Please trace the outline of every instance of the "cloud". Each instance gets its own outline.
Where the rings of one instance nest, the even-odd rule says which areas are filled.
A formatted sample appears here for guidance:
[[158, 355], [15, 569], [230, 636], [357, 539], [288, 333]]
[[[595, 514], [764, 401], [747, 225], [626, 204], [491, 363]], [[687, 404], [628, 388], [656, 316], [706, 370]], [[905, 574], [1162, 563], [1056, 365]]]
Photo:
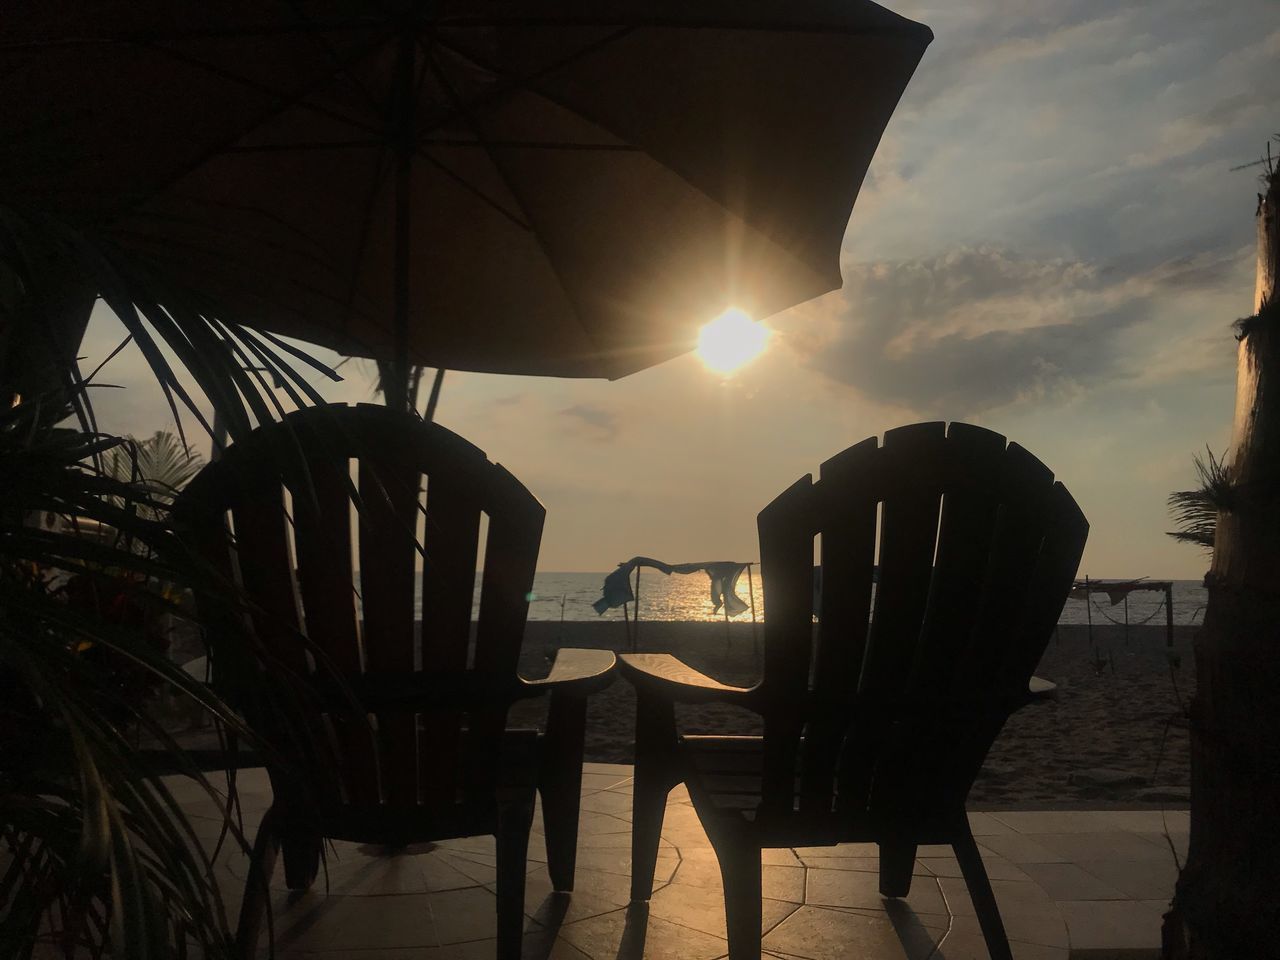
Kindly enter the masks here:
[[617, 414], [590, 404], [576, 404], [559, 411], [571, 420], [571, 430], [599, 442], [611, 442], [617, 435], [619, 428]]
[[935, 258], [847, 265], [844, 298], [833, 300], [836, 310], [813, 320], [791, 340], [810, 367], [876, 401], [932, 416], [966, 417], [1025, 400], [1059, 402], [1093, 383], [1134, 378], [1132, 345], [1124, 343], [1125, 334], [1155, 316], [1156, 298], [1221, 287], [1232, 278], [1239, 259], [1235, 252], [1184, 257], [1132, 271], [1071, 259], [1032, 259], [994, 248], [957, 248]]

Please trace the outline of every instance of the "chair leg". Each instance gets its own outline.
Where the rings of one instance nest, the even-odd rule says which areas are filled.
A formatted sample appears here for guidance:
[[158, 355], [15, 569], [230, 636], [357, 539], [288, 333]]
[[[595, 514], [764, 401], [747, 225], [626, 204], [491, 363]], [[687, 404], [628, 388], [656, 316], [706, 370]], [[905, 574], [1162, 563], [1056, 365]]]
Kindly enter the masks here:
[[564, 892], [573, 891], [574, 884], [585, 731], [586, 699], [580, 697], [572, 698], [553, 693], [550, 700], [548, 723], [540, 760], [539, 789], [542, 798], [544, 831], [547, 849], [548, 871], [554, 890]]
[[724, 888], [729, 960], [759, 960], [762, 936], [762, 883], [761, 850], [754, 845], [728, 839], [716, 847]]
[[238, 955], [245, 960], [252, 960], [256, 956], [262, 925], [270, 910], [270, 881], [279, 849], [279, 840], [276, 831], [276, 815], [274, 808], [268, 810], [259, 827], [252, 850], [244, 894], [239, 915], [235, 939]]
[[529, 797], [524, 800], [502, 804], [499, 809], [496, 838], [497, 898], [497, 960], [520, 960], [524, 926], [525, 884], [528, 841], [533, 815], [533, 799]]
[[667, 797], [678, 776], [676, 772], [674, 710], [671, 704], [645, 697], [642, 693], [638, 699], [636, 738], [636, 761], [633, 788], [632, 872], [631, 901], [649, 901], [651, 894]]
[[319, 870], [322, 839], [312, 833], [282, 831], [280, 837], [280, 847], [284, 866], [286, 885], [290, 891], [304, 891], [309, 889], [317, 877]]
[[980, 925], [991, 960], [1012, 960], [1012, 953], [989, 879], [976, 843], [970, 833], [966, 833], [952, 844]]
[[881, 841], [879, 851], [879, 890], [882, 896], [893, 898], [906, 897], [910, 891], [917, 849], [917, 845], [912, 842], [894, 841]]

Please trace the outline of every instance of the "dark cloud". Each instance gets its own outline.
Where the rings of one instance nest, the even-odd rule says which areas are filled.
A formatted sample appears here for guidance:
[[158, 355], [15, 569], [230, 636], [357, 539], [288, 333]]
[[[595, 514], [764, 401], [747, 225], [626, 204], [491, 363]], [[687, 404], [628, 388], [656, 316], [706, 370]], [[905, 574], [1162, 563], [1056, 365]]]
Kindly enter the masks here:
[[[839, 322], [807, 339], [805, 349], [810, 366], [875, 400], [900, 405], [929, 416], [961, 418], [1022, 400], [1052, 398], [1099, 379], [1124, 375], [1116, 336], [1149, 316], [1150, 273], [1129, 277], [1079, 261], [1022, 259], [1003, 250], [962, 249], [934, 259], [860, 265], [846, 268], [844, 306]], [[1157, 269], [1177, 276], [1181, 271], [1165, 265]]]
[[560, 411], [563, 416], [569, 417], [575, 430], [584, 434], [595, 440], [605, 442], [614, 440], [618, 432], [618, 420], [617, 415], [605, 409], [588, 404], [575, 404]]

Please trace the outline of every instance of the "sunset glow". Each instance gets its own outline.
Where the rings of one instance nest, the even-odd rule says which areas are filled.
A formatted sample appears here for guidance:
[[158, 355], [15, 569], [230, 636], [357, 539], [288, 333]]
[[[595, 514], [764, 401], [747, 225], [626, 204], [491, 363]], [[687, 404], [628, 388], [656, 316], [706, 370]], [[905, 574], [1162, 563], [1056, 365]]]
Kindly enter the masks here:
[[764, 351], [772, 332], [761, 323], [754, 321], [741, 310], [732, 307], [700, 329], [696, 353], [708, 368], [720, 374], [729, 374], [742, 367]]

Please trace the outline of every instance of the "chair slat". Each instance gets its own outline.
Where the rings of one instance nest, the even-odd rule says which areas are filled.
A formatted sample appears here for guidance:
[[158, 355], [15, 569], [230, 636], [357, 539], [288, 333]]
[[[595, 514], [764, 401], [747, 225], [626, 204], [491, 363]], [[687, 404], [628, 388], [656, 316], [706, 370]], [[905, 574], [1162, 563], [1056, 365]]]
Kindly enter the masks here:
[[[309, 446], [307, 475], [293, 486], [294, 538], [297, 551], [297, 568], [306, 630], [321, 674], [330, 670], [345, 678], [362, 673], [359, 631], [355, 603], [351, 540], [351, 480], [346, 458], [334, 457], [321, 438], [308, 437], [303, 441]], [[374, 734], [367, 715], [329, 714], [336, 749], [340, 757], [342, 785], [349, 802], [361, 805], [378, 803], [378, 777]]]
[[254, 477], [233, 509], [235, 552], [242, 582], [255, 604], [253, 619], [255, 630], [260, 640], [282, 666], [300, 675], [310, 673], [301, 626], [282, 486], [276, 481]]
[[[364, 615], [363, 639], [368, 673], [398, 673], [414, 671], [413, 626], [416, 521], [418, 512], [420, 475], [417, 465], [402, 458], [401, 452], [379, 444], [358, 464], [358, 488], [362, 503], [359, 543], [361, 593]], [[377, 719], [382, 792], [386, 803], [399, 807], [417, 803], [417, 770], [416, 717], [412, 712], [381, 712]]]
[[959, 661], [953, 677], [954, 689], [965, 696], [998, 695], [1000, 669], [1010, 645], [1019, 640], [1021, 623], [1030, 601], [1027, 590], [1034, 572], [1046, 531], [1046, 510], [1054, 476], [1040, 461], [1016, 444], [1010, 444], [1005, 452], [999, 476], [1000, 504], [995, 521], [988, 563], [984, 571], [984, 585], [968, 648]]
[[875, 778], [880, 756], [894, 757], [893, 701], [905, 692], [928, 599], [937, 534], [938, 515], [944, 481], [945, 423], [921, 423], [886, 432], [879, 477], [882, 506], [879, 551], [879, 576], [858, 694], [860, 709], [858, 721], [846, 739], [839, 763], [839, 808], [861, 807]]
[[[443, 473], [431, 477], [428, 483], [424, 547], [421, 632], [422, 670], [461, 671], [466, 669], [481, 512], [480, 491]], [[444, 806], [457, 801], [464, 713], [458, 710], [443, 710], [422, 714], [419, 735], [420, 764], [423, 772], [422, 795], [427, 806]]]
[[870, 438], [823, 463], [821, 470], [821, 564], [824, 588], [821, 595], [817, 643], [813, 674], [813, 711], [806, 729], [802, 760], [801, 811], [829, 811], [832, 806], [837, 755], [851, 719], [851, 710], [866, 648], [874, 573], [879, 476], [879, 450], [876, 438]]
[[948, 430], [943, 467], [947, 481], [941, 509], [936, 557], [927, 606], [908, 686], [913, 697], [947, 694], [958, 661], [966, 654], [978, 615], [999, 503], [998, 479], [1005, 452], [1005, 438], [993, 432], [963, 424], [952, 424]]
[[880, 536], [880, 570], [866, 656], [859, 689], [866, 699], [898, 696], [904, 690], [928, 599], [936, 541], [939, 506], [942, 492], [945, 431], [943, 423], [922, 423], [886, 432], [881, 476], [883, 503]]
[[[775, 704], [800, 704], [807, 693], [813, 637], [812, 614], [814, 541], [817, 514], [811, 477], [807, 475], [770, 503], [758, 516], [762, 582], [766, 584], [768, 612], [765, 622], [764, 692]], [[762, 809], [790, 812], [793, 806], [799, 742], [806, 719], [797, 706], [777, 706], [766, 714], [764, 756]]]
[[[475, 671], [499, 678], [515, 674], [545, 515], [545, 510], [514, 477], [495, 464], [492, 484], [487, 491], [486, 508], [490, 516], [481, 581], [480, 611], [476, 629]], [[475, 710], [471, 716], [467, 763], [463, 773], [465, 795], [492, 790], [496, 773], [496, 757], [506, 719], [506, 707]]]

